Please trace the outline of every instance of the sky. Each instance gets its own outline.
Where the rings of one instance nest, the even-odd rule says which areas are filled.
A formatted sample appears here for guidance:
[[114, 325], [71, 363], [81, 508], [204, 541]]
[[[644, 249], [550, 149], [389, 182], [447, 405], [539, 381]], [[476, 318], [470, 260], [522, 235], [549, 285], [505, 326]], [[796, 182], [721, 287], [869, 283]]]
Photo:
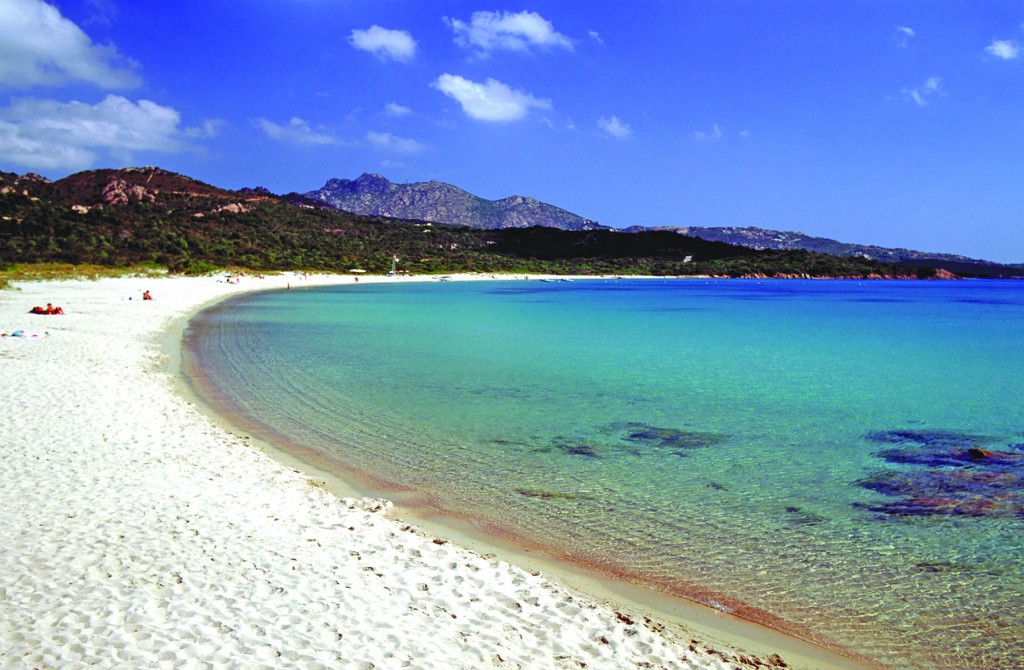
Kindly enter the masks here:
[[443, 181], [490, 200], [522, 194], [611, 226], [749, 226], [801, 232], [851, 242], [958, 254], [1004, 262], [1024, 262], [1024, 2], [987, 0], [542, 0], [523, 4], [454, 0], [0, 0], [0, 170], [59, 178], [82, 170], [153, 165], [228, 189], [262, 186], [278, 193], [318, 190], [329, 178], [354, 179], [365, 172], [382, 174], [393, 182]]

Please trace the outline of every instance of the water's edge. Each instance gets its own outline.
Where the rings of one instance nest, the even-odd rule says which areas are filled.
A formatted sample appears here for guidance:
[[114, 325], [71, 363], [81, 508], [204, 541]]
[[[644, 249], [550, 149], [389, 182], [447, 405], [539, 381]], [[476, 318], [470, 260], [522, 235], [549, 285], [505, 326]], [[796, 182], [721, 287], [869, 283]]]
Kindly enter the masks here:
[[777, 652], [793, 667], [820, 668], [824, 670], [882, 667], [871, 660], [858, 657], [830, 640], [818, 639], [784, 621], [723, 596], [721, 601], [730, 602], [736, 614], [727, 613], [686, 598], [684, 594], [662, 594], [632, 583], [630, 576], [568, 557], [560, 559], [508, 531], [490, 527], [485, 535], [470, 519], [460, 519], [431, 503], [428, 497], [346, 467], [323, 454], [290, 441], [287, 437], [248, 419], [231, 407], [230, 398], [219, 398], [198, 368], [189, 341], [203, 336], [193, 322], [200, 312], [228, 305], [238, 294], [209, 301], [173, 324], [162, 342], [178, 392], [227, 431], [248, 437], [252, 444], [286, 466], [322, 480], [333, 494], [340, 497], [366, 496], [385, 497], [396, 503], [394, 516], [484, 555], [493, 555], [530, 571], [541, 573], [611, 605], [640, 611], [682, 626], [711, 644], [720, 644], [765, 657]]

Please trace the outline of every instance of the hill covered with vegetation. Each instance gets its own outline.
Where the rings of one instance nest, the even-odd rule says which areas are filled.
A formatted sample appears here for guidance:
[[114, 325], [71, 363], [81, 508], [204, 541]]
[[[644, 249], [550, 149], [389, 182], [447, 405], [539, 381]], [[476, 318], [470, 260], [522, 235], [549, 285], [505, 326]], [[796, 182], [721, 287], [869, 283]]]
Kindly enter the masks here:
[[379, 273], [389, 271], [396, 255], [400, 271], [419, 273], [480, 272], [750, 276], [880, 277], [935, 275], [934, 269], [919, 270], [857, 258], [829, 256], [800, 250], [762, 251], [660, 231], [628, 233], [606, 229], [571, 231], [539, 227], [484, 230], [373, 216], [362, 216], [325, 209], [296, 196], [276, 196], [263, 189], [225, 190], [157, 168], [86, 171], [52, 182], [37, 176], [0, 173], [0, 265], [52, 262], [120, 267], [140, 265], [161, 266], [176, 272], [203, 272], [229, 267], [261, 271], [294, 270], [344, 272], [356, 269]]
[[[828, 238], [818, 237], [799, 232], [772, 230], [753, 227], [691, 227], [658, 227], [653, 230], [668, 230], [703, 239], [759, 249], [784, 250], [803, 250], [835, 256], [852, 256], [907, 266], [940, 268], [963, 275], [1002, 277], [1022, 276], [1021, 265], [1007, 265], [981, 259], [976, 259], [954, 254], [929, 252], [841, 242]], [[630, 227], [626, 232], [641, 232], [653, 229], [640, 227]]]

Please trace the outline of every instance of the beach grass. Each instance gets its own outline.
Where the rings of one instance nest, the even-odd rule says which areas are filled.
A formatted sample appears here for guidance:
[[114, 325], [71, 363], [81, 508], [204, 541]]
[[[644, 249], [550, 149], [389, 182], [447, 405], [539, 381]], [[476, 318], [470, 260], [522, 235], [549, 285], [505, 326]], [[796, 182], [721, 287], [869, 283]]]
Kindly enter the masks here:
[[103, 278], [140, 276], [145, 277], [163, 276], [167, 274], [167, 269], [154, 264], [143, 264], [125, 267], [116, 267], [88, 264], [77, 265], [69, 263], [17, 263], [0, 268], [0, 289], [11, 289], [11, 282], [22, 281], [65, 280], [71, 279], [92, 280]]

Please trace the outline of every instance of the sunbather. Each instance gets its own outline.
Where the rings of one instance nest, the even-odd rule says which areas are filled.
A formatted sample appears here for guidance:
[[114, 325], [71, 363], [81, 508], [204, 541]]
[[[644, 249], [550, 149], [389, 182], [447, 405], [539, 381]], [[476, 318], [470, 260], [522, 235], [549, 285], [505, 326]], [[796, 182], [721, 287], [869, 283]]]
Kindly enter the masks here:
[[59, 306], [55, 307], [51, 303], [47, 303], [46, 307], [35, 306], [30, 311], [30, 313], [37, 314], [51, 315], [64, 314], [63, 308]]

